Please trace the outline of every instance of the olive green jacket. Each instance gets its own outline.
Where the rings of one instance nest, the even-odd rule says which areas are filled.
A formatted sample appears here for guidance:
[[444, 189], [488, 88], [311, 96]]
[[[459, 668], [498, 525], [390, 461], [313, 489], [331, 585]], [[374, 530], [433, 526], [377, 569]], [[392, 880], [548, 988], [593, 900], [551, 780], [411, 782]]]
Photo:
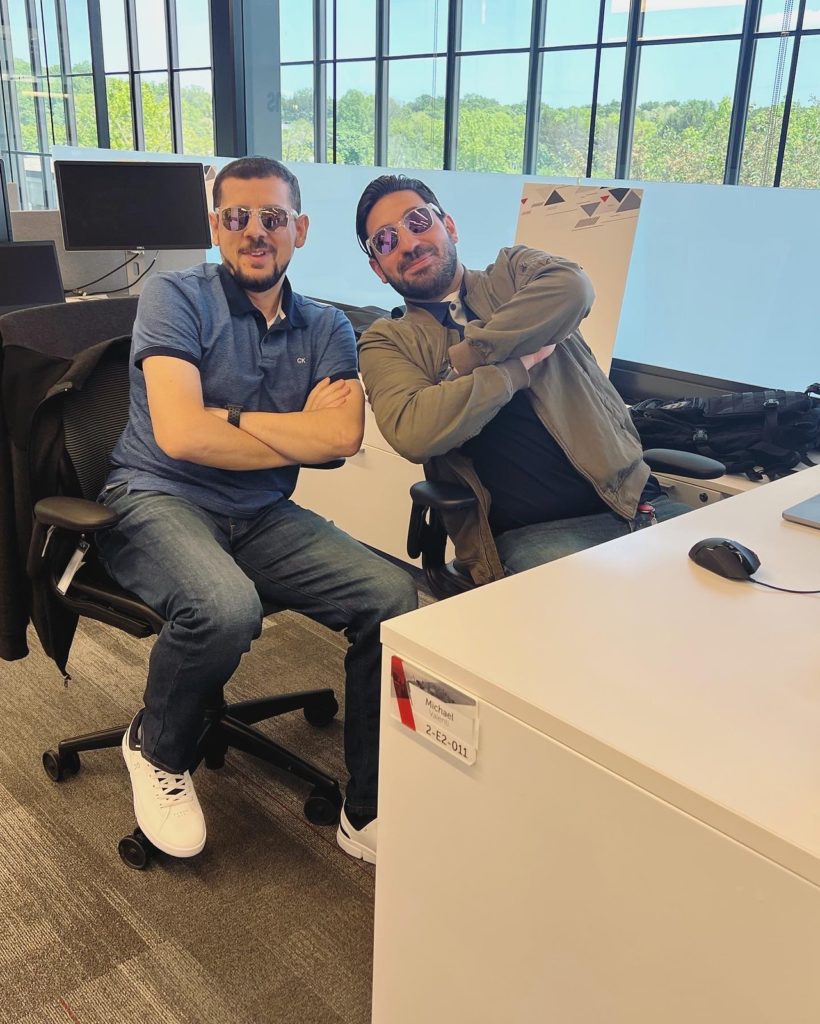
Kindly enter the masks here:
[[[423, 463], [427, 478], [467, 484], [478, 497], [478, 509], [449, 513], [445, 521], [458, 558], [468, 566], [476, 583], [482, 584], [504, 576], [488, 522], [489, 495], [482, 486], [469, 459], [458, 449], [481, 430], [518, 389], [526, 388], [537, 415], [579, 473], [592, 484], [602, 499], [619, 515], [632, 519], [650, 471], [642, 459], [641, 445], [627, 409], [577, 330], [595, 297], [590, 281], [578, 265], [524, 246], [505, 248], [485, 271], [464, 271], [465, 302], [478, 318], [466, 326], [463, 340], [419, 305], [410, 305], [402, 319], [376, 321], [359, 340], [360, 370], [379, 429], [394, 449], [412, 462]], [[557, 349], [528, 373], [519, 357], [556, 342]]]

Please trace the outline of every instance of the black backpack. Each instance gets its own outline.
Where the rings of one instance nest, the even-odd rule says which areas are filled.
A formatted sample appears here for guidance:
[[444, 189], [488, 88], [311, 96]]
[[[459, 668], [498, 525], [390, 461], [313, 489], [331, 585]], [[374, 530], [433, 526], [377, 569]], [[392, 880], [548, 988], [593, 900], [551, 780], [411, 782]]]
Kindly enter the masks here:
[[630, 411], [644, 448], [669, 448], [699, 453], [722, 462], [730, 473], [745, 473], [751, 480], [772, 479], [788, 474], [800, 463], [813, 465], [807, 453], [813, 449], [820, 449], [820, 397], [820, 384], [814, 383], [802, 392], [776, 390], [730, 393], [710, 398], [648, 399], [635, 404]]

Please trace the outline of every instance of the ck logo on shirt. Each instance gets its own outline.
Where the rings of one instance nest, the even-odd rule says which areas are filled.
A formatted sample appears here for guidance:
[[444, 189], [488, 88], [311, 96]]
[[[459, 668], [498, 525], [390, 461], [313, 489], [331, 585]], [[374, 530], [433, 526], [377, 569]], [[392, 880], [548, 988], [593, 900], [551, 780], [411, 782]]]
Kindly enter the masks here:
[[297, 365], [302, 365], [306, 364], [307, 360], [305, 356], [299, 356], [296, 360]]

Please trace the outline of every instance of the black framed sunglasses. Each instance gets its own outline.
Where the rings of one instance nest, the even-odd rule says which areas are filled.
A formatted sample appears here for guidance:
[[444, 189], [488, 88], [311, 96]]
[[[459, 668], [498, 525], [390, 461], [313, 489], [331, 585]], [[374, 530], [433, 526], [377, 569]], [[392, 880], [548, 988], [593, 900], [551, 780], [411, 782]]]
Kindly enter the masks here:
[[291, 217], [299, 217], [298, 211], [285, 209], [278, 206], [266, 206], [258, 208], [249, 208], [241, 206], [229, 206], [215, 210], [220, 219], [221, 224], [227, 231], [242, 231], [246, 229], [253, 214], [257, 214], [262, 226], [266, 231], [274, 231], [286, 227]]
[[394, 251], [398, 245], [399, 239], [398, 229], [400, 225], [413, 234], [421, 234], [429, 230], [434, 224], [434, 214], [442, 215], [438, 207], [430, 202], [406, 212], [398, 224], [382, 226], [367, 240], [367, 246], [373, 256], [382, 256], [387, 255]]

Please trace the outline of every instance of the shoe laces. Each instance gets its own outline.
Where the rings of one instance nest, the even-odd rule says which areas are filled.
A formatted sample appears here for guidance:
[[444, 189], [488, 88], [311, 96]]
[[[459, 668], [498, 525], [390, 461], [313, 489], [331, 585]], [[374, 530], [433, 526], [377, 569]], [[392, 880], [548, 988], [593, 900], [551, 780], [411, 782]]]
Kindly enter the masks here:
[[165, 806], [181, 803], [191, 798], [191, 787], [190, 780], [186, 778], [186, 774], [174, 774], [158, 768], [151, 766], [155, 788], [158, 789], [161, 802]]

